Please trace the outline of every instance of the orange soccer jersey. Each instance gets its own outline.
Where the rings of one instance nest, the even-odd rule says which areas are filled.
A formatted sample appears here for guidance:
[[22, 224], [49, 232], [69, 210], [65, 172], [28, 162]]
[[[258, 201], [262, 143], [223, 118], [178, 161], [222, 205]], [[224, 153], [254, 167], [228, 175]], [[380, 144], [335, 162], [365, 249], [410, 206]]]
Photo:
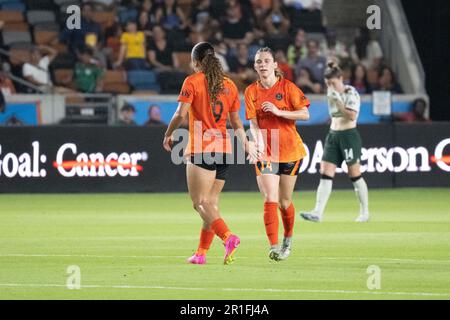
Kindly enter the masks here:
[[227, 137], [227, 129], [226, 125], [229, 112], [238, 112], [240, 107], [239, 94], [236, 86], [230, 79], [225, 78], [223, 82], [223, 90], [218, 96], [213, 107], [208, 91], [207, 80], [202, 71], [186, 77], [177, 101], [191, 104], [189, 111], [189, 140], [186, 155], [205, 152], [209, 153], [213, 152], [220, 153], [231, 153], [231, 143], [229, 137]]
[[[271, 89], [264, 89], [258, 81], [248, 86], [245, 92], [246, 116], [248, 120], [256, 118], [259, 126], [263, 133], [266, 147], [266, 160], [283, 163], [296, 161], [302, 159], [306, 156], [306, 151], [303, 145], [303, 142], [296, 128], [295, 121], [278, 117], [271, 113], [262, 111], [262, 104], [265, 102], [271, 102], [279, 109], [287, 111], [295, 111], [310, 106], [310, 102], [299, 88], [293, 82], [281, 77]], [[278, 137], [274, 134], [278, 128]]]

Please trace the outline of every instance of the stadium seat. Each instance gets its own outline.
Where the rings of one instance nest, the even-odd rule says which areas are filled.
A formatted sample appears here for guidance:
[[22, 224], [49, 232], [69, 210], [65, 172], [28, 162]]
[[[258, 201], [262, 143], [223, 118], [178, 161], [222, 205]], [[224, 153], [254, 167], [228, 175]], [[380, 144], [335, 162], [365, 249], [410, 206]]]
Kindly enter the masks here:
[[4, 2], [0, 4], [0, 9], [6, 11], [13, 11], [24, 12], [26, 9], [26, 5], [23, 3], [19, 1], [7, 1], [9, 2]]
[[22, 22], [24, 21], [24, 17], [22, 13], [23, 12], [15, 11], [2, 11], [4, 10], [0, 11], [0, 21], [4, 21], [7, 25], [8, 22]]
[[157, 82], [155, 73], [152, 71], [145, 71], [138, 70], [134, 71], [130, 71], [127, 73], [127, 77], [128, 83], [134, 90], [152, 90], [159, 91], [160, 87], [158, 83]]
[[106, 11], [104, 12], [95, 12], [93, 18], [93, 20], [101, 25], [103, 31], [108, 27], [114, 24], [116, 17], [116, 13], [113, 11]]
[[34, 33], [34, 42], [38, 45], [48, 45], [52, 44], [53, 41], [58, 38], [58, 31], [37, 30], [35, 28]]
[[29, 62], [31, 59], [31, 54], [30, 50], [21, 48], [13, 48], [9, 51], [10, 55], [10, 61], [13, 66], [16, 66], [21, 65], [26, 62]]
[[52, 0], [38, 0], [40, 1], [32, 0], [24, 0], [27, 6], [27, 9], [30, 10], [49, 10], [53, 11], [55, 7], [54, 1]]
[[122, 94], [126, 94], [129, 93], [130, 89], [128, 84], [126, 80], [126, 74], [124, 71], [118, 70], [107, 70], [105, 74], [104, 79], [103, 92], [112, 93]]
[[39, 23], [48, 22], [54, 22], [56, 21], [56, 17], [54, 12], [53, 11], [45, 10], [31, 10], [26, 13], [27, 20], [31, 25], [35, 25]]
[[2, 30], [5, 31], [24, 31], [28, 32], [29, 30], [29, 25], [25, 22], [9, 22], [5, 24]]
[[42, 22], [34, 25], [34, 30], [38, 30], [53, 31], [60, 31], [60, 26], [55, 22]]
[[10, 45], [17, 42], [26, 43], [32, 43], [32, 39], [30, 33], [27, 31], [4, 31], [3, 34], [3, 43], [6, 45]]

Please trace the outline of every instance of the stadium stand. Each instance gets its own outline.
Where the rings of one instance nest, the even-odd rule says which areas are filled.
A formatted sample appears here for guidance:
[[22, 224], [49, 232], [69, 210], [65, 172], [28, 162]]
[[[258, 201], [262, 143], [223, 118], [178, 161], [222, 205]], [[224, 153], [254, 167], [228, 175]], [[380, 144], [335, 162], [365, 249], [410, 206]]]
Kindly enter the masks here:
[[[339, 61], [344, 71], [346, 83], [361, 88], [360, 93], [367, 94], [378, 88], [401, 92], [397, 89], [401, 87], [405, 93], [424, 92], [422, 83], [410, 83], [411, 74], [406, 63], [392, 58], [393, 52], [385, 49], [388, 39], [381, 38], [379, 33], [360, 29], [365, 23], [365, 10], [371, 2], [366, 0], [351, 4], [342, 0], [331, 1], [279, 0], [220, 0], [216, 1], [198, 0], [142, 0], [87, 1], [73, 0], [0, 0], [0, 24], [2, 36], [1, 48], [9, 53], [3, 54], [15, 79], [21, 79], [17, 93], [33, 93], [22, 83], [21, 64], [31, 61], [29, 52], [33, 45], [47, 45], [57, 50], [58, 55], [52, 62], [49, 68], [54, 85], [74, 90], [72, 71], [78, 58], [80, 47], [69, 42], [62, 42], [62, 33], [67, 32], [65, 21], [68, 16], [66, 10], [69, 5], [80, 5], [83, 19], [89, 22], [89, 27], [82, 31], [89, 36], [91, 26], [99, 25], [100, 33], [94, 37], [88, 36], [82, 45], [91, 47], [94, 51], [93, 60], [106, 69], [102, 92], [114, 94], [175, 94], [187, 73], [191, 73], [189, 51], [196, 42], [205, 40], [213, 42], [221, 51], [222, 63], [239, 60], [237, 44], [243, 42], [247, 47], [250, 70], [256, 50], [263, 46], [271, 46], [283, 60], [283, 69], [298, 86], [314, 93], [325, 93], [326, 89], [320, 79], [314, 79], [314, 73], [319, 74], [325, 59], [335, 59]], [[119, 66], [115, 64], [119, 52], [121, 35], [125, 30], [125, 25], [129, 20], [137, 22], [139, 31], [145, 33], [146, 53], [149, 70], [126, 71], [123, 64]], [[151, 64], [150, 48], [173, 53], [175, 67], [169, 70]], [[167, 47], [161, 50], [153, 41], [154, 26], [162, 27], [166, 33]], [[231, 74], [241, 92], [251, 80]], [[309, 52], [311, 40], [318, 41], [318, 54]], [[247, 30], [244, 37], [239, 40], [242, 25]], [[85, 11], [87, 7], [92, 10], [92, 14]]]

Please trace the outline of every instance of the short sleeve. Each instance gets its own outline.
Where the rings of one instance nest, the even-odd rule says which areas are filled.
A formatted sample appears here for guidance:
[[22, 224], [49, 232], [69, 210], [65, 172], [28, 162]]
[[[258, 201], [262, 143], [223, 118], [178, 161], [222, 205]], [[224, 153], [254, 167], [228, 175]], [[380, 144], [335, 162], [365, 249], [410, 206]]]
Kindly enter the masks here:
[[303, 108], [309, 108], [310, 104], [310, 102], [306, 96], [304, 94], [301, 89], [296, 86], [295, 84], [290, 82], [289, 85], [289, 95], [291, 104], [294, 109], [295, 110], [299, 110]]
[[247, 87], [245, 91], [245, 99], [246, 115], [246, 119], [248, 120], [256, 118], [256, 105], [255, 107], [256, 100], [252, 91], [252, 87]]
[[360, 108], [360, 97], [356, 89], [352, 88], [348, 94], [347, 95], [347, 100], [345, 106], [345, 108], [359, 112]]
[[191, 82], [189, 78], [186, 78], [181, 89], [178, 99], [179, 102], [187, 103], [191, 103], [193, 102], [194, 94], [194, 86], [192, 82]]

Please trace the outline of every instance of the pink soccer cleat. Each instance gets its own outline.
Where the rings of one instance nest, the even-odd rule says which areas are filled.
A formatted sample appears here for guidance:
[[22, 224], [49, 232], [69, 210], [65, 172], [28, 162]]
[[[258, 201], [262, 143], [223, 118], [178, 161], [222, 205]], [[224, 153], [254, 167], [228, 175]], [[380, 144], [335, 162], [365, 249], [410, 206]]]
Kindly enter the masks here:
[[225, 249], [224, 264], [227, 265], [231, 264], [234, 260], [233, 255], [240, 243], [240, 241], [239, 237], [235, 235], [231, 235], [225, 243]]
[[200, 255], [194, 254], [194, 255], [187, 259], [187, 261], [188, 263], [201, 265], [206, 264], [206, 255]]

